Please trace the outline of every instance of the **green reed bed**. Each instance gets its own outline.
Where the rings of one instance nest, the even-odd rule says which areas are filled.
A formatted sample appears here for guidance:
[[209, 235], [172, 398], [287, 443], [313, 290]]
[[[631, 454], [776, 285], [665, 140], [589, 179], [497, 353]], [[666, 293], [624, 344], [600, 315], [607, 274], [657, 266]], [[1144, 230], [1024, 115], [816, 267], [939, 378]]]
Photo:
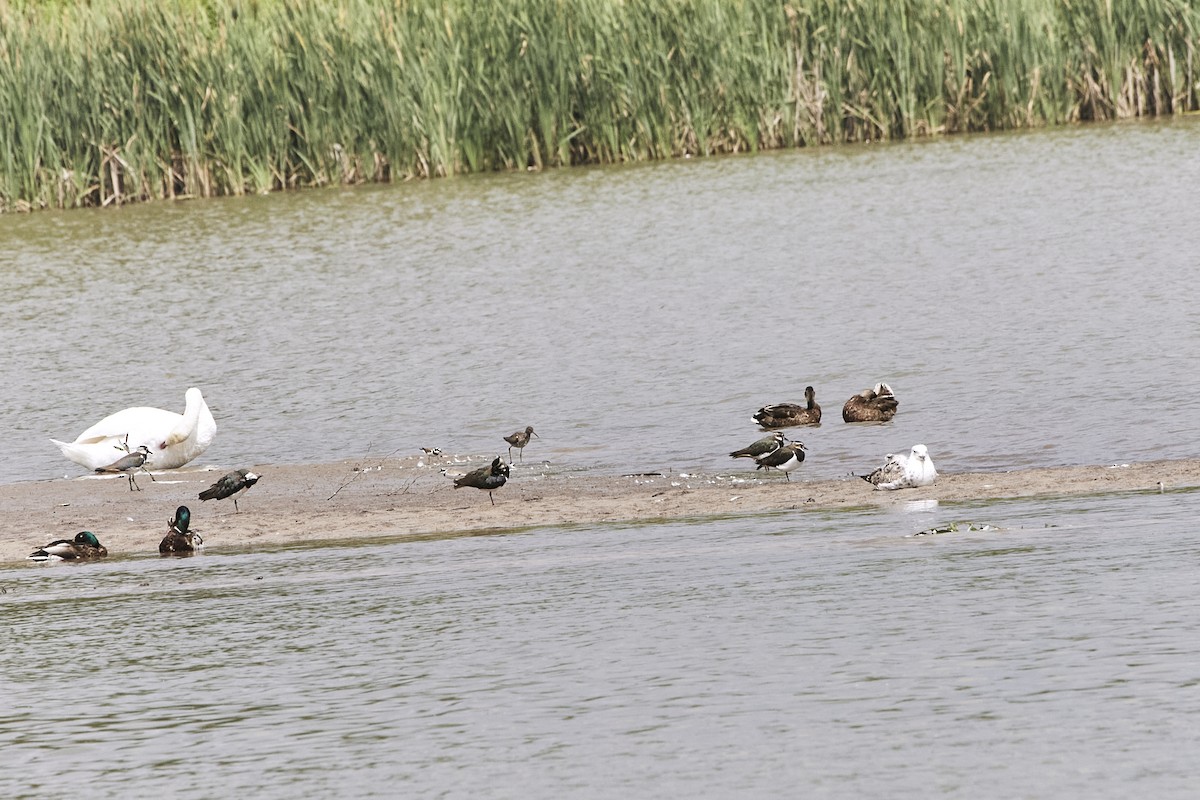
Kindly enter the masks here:
[[1197, 109], [1199, 8], [1186, 0], [475, 0], [342, 0], [336, 3], [295, 0], [93, 0], [89, 3], [0, 1], [0, 210], [101, 205], [153, 198], [263, 192], [290, 187], [436, 176], [465, 172], [660, 158], [1178, 113]]

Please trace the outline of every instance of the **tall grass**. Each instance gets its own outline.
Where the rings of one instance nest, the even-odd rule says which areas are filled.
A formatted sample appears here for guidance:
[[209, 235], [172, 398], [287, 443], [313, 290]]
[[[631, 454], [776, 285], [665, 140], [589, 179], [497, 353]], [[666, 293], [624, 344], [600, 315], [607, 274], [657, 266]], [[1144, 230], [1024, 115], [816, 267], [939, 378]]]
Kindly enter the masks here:
[[263, 192], [291, 187], [449, 175], [462, 172], [646, 159], [1178, 113], [1197, 109], [1199, 8], [1188, 0], [332, 0], [93, 0], [89, 3], [0, 0], [0, 210], [104, 205], [145, 199]]

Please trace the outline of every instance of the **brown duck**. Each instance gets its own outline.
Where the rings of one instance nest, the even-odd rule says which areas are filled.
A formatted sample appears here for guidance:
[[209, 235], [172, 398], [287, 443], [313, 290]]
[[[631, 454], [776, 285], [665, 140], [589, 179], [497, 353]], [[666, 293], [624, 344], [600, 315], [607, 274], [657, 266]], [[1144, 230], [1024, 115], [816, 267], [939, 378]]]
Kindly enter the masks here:
[[757, 411], [753, 416], [754, 421], [764, 428], [774, 428], [813, 425], [820, 424], [822, 410], [815, 400], [815, 389], [811, 386], [807, 386], [804, 393], [806, 401], [805, 405], [786, 403], [765, 406]]
[[852, 397], [845, 403], [842, 413], [844, 421], [849, 422], [890, 421], [895, 415], [898, 408], [898, 402], [891, 388], [885, 383], [878, 383], [871, 389], [867, 389]]

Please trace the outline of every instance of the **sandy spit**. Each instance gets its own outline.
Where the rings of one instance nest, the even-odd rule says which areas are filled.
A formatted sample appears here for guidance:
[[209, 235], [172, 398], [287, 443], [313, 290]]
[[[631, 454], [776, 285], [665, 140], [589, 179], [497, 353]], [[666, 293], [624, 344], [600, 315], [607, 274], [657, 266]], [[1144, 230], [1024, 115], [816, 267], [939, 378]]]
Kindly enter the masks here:
[[[510, 483], [496, 491], [494, 507], [485, 492], [467, 488], [455, 490], [443, 469], [454, 475], [484, 464], [488, 457], [446, 456], [336, 462], [313, 465], [235, 465], [187, 468], [137, 476], [140, 492], [131, 492], [125, 476], [83, 476], [0, 486], [0, 561], [22, 561], [36, 546], [86, 530], [94, 531], [112, 555], [154, 554], [177, 505], [191, 507], [194, 528], [204, 536], [206, 550], [268, 546], [314, 540], [443, 535], [451, 533], [588, 523], [649, 521], [761, 513], [787, 510], [888, 506], [918, 499], [945, 503], [1007, 498], [1157, 491], [1160, 480], [1168, 491], [1200, 486], [1200, 460], [1028, 469], [1006, 472], [943, 474], [934, 486], [883, 493], [851, 475], [842, 480], [806, 481], [793, 474], [790, 484], [778, 473], [765, 477], [737, 463], [721, 475], [669, 474], [602, 476], [558, 471], [537, 463], [513, 465]], [[249, 468], [262, 476], [259, 483], [238, 497], [239, 514], [230, 500], [199, 502], [198, 493], [234, 466]]]

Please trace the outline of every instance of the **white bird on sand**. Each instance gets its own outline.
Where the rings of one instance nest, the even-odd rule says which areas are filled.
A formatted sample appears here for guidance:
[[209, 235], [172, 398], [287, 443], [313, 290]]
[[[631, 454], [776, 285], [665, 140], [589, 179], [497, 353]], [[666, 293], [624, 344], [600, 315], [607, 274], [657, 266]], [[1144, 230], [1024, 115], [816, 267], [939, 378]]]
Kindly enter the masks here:
[[915, 444], [908, 456], [900, 454], [887, 454], [887, 461], [883, 465], [867, 475], [860, 476], [871, 484], [878, 490], [888, 490], [933, 485], [938, 475], [935, 466], [924, 444]]
[[216, 424], [200, 390], [193, 387], [186, 391], [184, 414], [180, 414], [156, 408], [146, 407], [128, 408], [110, 415], [81, 433], [74, 442], [51, 441], [59, 447], [65, 457], [90, 470], [105, 468], [113, 463], [117, 454], [113, 450], [131, 453], [144, 446], [148, 452], [144, 466], [148, 469], [170, 469], [180, 467], [198, 457], [209, 447], [216, 433]]

